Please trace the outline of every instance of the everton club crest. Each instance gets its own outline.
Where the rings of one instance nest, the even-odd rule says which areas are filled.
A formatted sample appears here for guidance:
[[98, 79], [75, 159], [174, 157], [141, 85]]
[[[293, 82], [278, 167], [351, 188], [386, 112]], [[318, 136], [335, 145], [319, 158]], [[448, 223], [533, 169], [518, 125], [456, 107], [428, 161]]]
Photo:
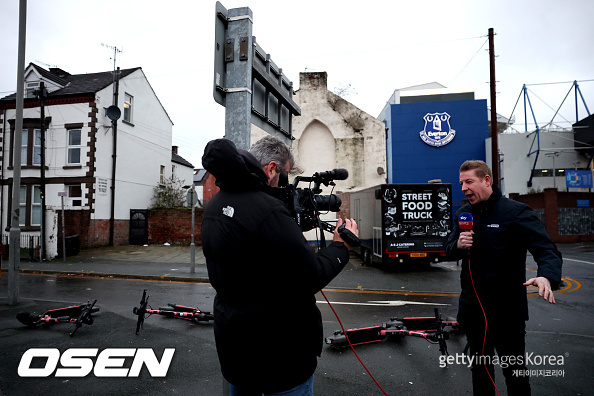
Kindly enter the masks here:
[[425, 124], [424, 130], [420, 132], [420, 138], [427, 144], [436, 147], [440, 147], [448, 144], [455, 138], [455, 130], [451, 128], [449, 121], [451, 117], [450, 115], [444, 112], [445, 113], [429, 113], [424, 116]]

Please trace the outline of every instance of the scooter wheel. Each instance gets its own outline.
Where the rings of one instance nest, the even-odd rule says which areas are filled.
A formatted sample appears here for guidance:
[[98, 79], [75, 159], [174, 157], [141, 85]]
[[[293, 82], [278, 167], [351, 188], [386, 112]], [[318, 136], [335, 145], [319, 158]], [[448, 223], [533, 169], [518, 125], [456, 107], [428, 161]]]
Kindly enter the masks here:
[[38, 317], [38, 316], [31, 313], [25, 312], [21, 312], [17, 314], [17, 318], [21, 323], [30, 327], [36, 327], [37, 322], [39, 318]]

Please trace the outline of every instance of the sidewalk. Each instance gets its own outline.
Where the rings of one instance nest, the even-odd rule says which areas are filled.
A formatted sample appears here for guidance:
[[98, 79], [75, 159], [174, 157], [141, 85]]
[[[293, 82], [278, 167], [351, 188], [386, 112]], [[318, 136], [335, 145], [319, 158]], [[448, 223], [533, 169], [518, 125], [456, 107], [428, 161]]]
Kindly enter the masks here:
[[[61, 257], [48, 262], [34, 262], [23, 259], [20, 264], [20, 273], [36, 274], [79, 275], [93, 277], [165, 280], [196, 283], [209, 282], [204, 255], [201, 246], [195, 246], [195, 272], [191, 274], [190, 255], [190, 246], [171, 246], [157, 245], [145, 246], [126, 245], [122, 246], [96, 248], [81, 250], [77, 256], [66, 257], [66, 263]], [[4, 260], [2, 268], [3, 272], [7, 270], [8, 261]]]
[[[20, 272], [27, 274], [36, 274], [64, 276], [78, 276], [104, 278], [134, 279], [184, 282], [193, 283], [209, 283], [205, 258], [201, 246], [195, 246], [195, 272], [191, 272], [189, 246], [175, 246], [153, 245], [147, 246], [123, 245], [123, 246], [95, 248], [82, 250], [77, 256], [67, 257], [66, 262], [61, 258], [57, 258], [49, 262], [34, 262], [27, 260], [22, 260], [20, 264]], [[564, 258], [570, 257], [575, 253], [581, 254], [594, 252], [594, 242], [571, 244], [559, 244], [558, 248], [562, 251]], [[8, 260], [4, 259], [2, 265], [2, 271], [4, 275], [8, 270]]]

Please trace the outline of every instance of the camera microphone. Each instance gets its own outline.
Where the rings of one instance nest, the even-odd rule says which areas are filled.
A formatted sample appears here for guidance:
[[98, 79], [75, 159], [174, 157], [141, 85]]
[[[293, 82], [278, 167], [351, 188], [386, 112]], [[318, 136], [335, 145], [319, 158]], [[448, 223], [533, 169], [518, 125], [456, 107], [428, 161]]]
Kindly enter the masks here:
[[347, 170], [342, 168], [337, 168], [339, 169], [334, 169], [331, 171], [317, 172], [311, 177], [315, 180], [316, 179], [327, 180], [325, 179], [334, 180], [345, 180], [347, 179], [349, 174]]
[[472, 230], [473, 226], [473, 218], [472, 214], [465, 212], [460, 214], [458, 220], [458, 224], [461, 230], [465, 230], [468, 231]]

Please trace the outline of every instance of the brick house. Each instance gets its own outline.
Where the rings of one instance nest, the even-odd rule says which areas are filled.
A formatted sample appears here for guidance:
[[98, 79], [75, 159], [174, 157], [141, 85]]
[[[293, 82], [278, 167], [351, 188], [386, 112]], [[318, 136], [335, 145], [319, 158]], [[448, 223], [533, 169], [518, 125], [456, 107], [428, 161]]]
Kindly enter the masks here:
[[203, 187], [203, 201], [204, 205], [221, 189], [215, 184], [217, 179], [211, 174], [207, 172], [202, 183]]

